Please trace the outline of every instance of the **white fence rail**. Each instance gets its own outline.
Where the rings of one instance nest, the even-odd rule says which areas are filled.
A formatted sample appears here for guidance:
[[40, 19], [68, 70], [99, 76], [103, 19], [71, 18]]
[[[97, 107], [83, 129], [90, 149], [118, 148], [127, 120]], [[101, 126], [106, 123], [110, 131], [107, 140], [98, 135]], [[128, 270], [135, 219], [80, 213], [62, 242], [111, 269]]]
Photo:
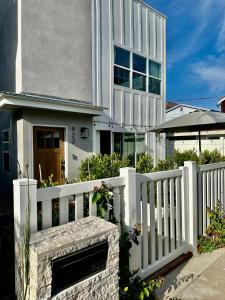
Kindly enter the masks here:
[[177, 170], [145, 174], [138, 174], [134, 168], [124, 168], [120, 170], [120, 176], [112, 178], [45, 188], [37, 189], [37, 181], [32, 179], [22, 179], [14, 180], [14, 205], [15, 239], [22, 237], [24, 225], [26, 221], [26, 206], [28, 202], [28, 195], [30, 195], [31, 205], [31, 228], [32, 232], [82, 218], [89, 215], [97, 215], [96, 205], [92, 204], [93, 191], [95, 186], [99, 186], [103, 181], [113, 187], [113, 205], [115, 217], [123, 227], [127, 232], [132, 231], [136, 224], [140, 224], [141, 234], [138, 238], [140, 245], [133, 244], [130, 254], [130, 271], [140, 270], [138, 275], [144, 278], [150, 275], [183, 253], [197, 250], [197, 238], [199, 234], [203, 234], [209, 223], [207, 216], [207, 207], [214, 207], [219, 200], [225, 205], [225, 163], [214, 164], [197, 167], [195, 162], [185, 162], [185, 166]]
[[209, 225], [210, 221], [207, 214], [207, 208], [214, 209], [219, 201], [224, 209], [225, 205], [225, 162], [221, 162], [223, 163], [219, 163], [204, 165], [198, 167], [198, 234], [200, 235], [204, 234], [206, 229]]

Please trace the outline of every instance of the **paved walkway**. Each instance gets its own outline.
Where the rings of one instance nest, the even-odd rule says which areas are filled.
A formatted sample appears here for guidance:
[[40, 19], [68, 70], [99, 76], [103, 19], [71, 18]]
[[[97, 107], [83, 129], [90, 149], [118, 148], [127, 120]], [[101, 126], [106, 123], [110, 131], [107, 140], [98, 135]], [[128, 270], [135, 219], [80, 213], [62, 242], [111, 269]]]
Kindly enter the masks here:
[[187, 262], [184, 263], [166, 276], [164, 285], [159, 291], [160, 299], [165, 300], [212, 300], [225, 300], [225, 249], [220, 249], [213, 252], [199, 255], [197, 254]]

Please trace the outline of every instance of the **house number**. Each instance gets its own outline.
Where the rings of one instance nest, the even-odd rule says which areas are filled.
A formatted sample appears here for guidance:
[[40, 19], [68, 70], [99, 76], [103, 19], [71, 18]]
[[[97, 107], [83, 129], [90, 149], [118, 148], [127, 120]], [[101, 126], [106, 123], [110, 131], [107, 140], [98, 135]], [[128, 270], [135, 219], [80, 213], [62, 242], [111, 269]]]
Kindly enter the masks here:
[[72, 144], [75, 145], [76, 141], [76, 131], [75, 127], [72, 127]]

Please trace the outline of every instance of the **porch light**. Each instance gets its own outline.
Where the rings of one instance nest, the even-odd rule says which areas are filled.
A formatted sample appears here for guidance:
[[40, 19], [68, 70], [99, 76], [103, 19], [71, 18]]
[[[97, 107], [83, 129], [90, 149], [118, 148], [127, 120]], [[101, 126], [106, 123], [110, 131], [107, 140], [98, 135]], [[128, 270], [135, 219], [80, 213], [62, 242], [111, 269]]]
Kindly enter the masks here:
[[89, 129], [84, 127], [81, 127], [81, 138], [88, 138], [89, 136]]

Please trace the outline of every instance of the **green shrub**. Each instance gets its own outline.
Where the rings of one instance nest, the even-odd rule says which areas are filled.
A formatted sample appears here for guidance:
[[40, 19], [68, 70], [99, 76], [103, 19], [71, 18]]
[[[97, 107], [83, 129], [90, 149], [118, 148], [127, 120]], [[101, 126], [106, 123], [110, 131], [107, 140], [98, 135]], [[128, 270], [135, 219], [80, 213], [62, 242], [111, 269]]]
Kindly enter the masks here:
[[174, 169], [174, 163], [171, 159], [168, 159], [164, 160], [158, 160], [157, 165], [153, 168], [153, 172], [165, 171], [169, 170]]
[[199, 158], [195, 149], [189, 149], [191, 150], [186, 150], [182, 152], [178, 151], [180, 150], [175, 150], [174, 153], [174, 159], [175, 167], [177, 168], [184, 165], [184, 161], [196, 161], [197, 163], [199, 162]]
[[148, 173], [152, 172], [152, 171], [154, 164], [152, 157], [148, 154], [146, 153], [142, 153], [144, 154], [140, 154], [140, 155], [137, 162], [136, 166], [136, 170], [137, 172], [142, 174], [144, 173]]
[[114, 177], [119, 176], [119, 169], [124, 167], [128, 167], [130, 162], [127, 158], [123, 159], [121, 159], [120, 155], [114, 153], [111, 155], [100, 155], [102, 154], [92, 155], [93, 156], [87, 158], [81, 162], [80, 171], [80, 175], [79, 177], [80, 181], [84, 181], [100, 179]]
[[204, 236], [199, 239], [198, 252], [201, 253], [207, 252], [211, 252], [216, 249], [223, 247], [225, 247], [225, 218], [224, 211], [222, 207], [220, 202], [218, 202], [218, 203], [214, 210], [208, 208], [208, 215], [210, 220], [210, 224], [206, 230], [206, 236]]
[[200, 156], [199, 161], [200, 164], [202, 165], [206, 164], [215, 163], [221, 162], [225, 160], [225, 157], [216, 149], [212, 151], [206, 150], [204, 150]]

